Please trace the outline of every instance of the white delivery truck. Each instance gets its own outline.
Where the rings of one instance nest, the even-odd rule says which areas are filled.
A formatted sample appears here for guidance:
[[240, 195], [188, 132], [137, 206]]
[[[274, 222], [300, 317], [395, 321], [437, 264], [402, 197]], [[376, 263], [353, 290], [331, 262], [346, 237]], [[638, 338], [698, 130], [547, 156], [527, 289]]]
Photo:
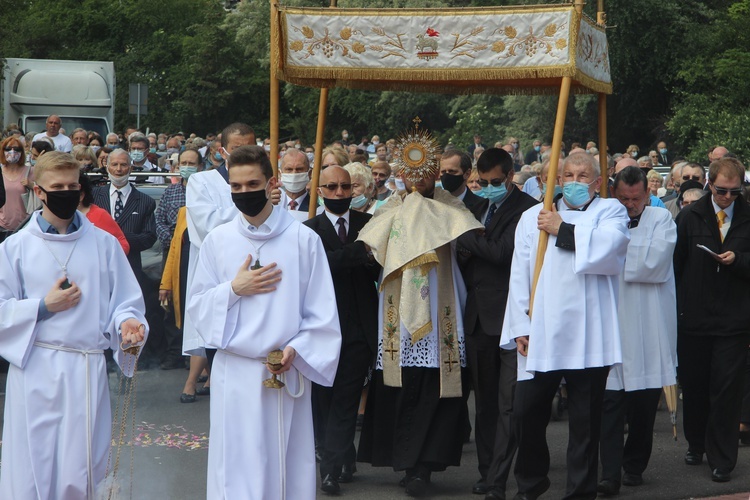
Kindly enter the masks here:
[[110, 62], [6, 58], [3, 69], [2, 90], [2, 125], [6, 126], [15, 123], [26, 133], [44, 131], [47, 117], [52, 114], [60, 115], [64, 128], [69, 135], [76, 127], [98, 132], [103, 138], [114, 128], [115, 83], [114, 64]]

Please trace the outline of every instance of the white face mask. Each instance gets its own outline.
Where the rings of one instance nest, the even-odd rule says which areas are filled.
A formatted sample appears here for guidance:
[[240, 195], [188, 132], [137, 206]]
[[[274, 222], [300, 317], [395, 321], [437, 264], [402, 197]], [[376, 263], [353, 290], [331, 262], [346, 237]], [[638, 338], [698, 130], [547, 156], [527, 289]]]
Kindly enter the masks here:
[[298, 193], [304, 190], [309, 180], [308, 173], [281, 173], [281, 181], [285, 190], [290, 193]]
[[395, 178], [394, 180], [397, 190], [402, 191], [403, 191], [406, 189], [405, 184], [403, 180], [399, 178]]
[[113, 185], [117, 188], [121, 188], [128, 184], [129, 178], [129, 173], [125, 175], [121, 176], [115, 176], [110, 173], [109, 178], [112, 184]]

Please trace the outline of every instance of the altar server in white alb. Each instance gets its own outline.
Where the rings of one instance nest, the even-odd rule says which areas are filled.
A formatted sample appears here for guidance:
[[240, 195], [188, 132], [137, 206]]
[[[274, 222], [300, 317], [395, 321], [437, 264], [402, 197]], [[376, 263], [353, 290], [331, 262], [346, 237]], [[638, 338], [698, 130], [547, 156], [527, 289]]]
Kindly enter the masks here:
[[[552, 401], [562, 379], [566, 380], [569, 405], [569, 433], [566, 498], [596, 498], [597, 464], [602, 402], [609, 368], [622, 362], [617, 314], [618, 282], [624, 263], [629, 239], [627, 210], [616, 200], [596, 197], [603, 180], [593, 157], [585, 153], [574, 153], [565, 160], [562, 171], [563, 194], [557, 196], [552, 211], [544, 210], [540, 204], [524, 212], [517, 226], [508, 300], [501, 338], [501, 347], [518, 347], [518, 382], [515, 395], [513, 416], [519, 440], [515, 471], [520, 497], [535, 499], [549, 488], [549, 452], [546, 439], [546, 427], [549, 421]], [[549, 240], [530, 315], [532, 284], [540, 230], [549, 232]]]
[[111, 439], [111, 413], [104, 350], [112, 347], [117, 362], [126, 376], [132, 376], [136, 357], [122, 352], [121, 345], [143, 341], [146, 333], [145, 310], [142, 294], [125, 255], [116, 238], [92, 225], [76, 208], [80, 200], [79, 164], [69, 153], [51, 152], [41, 156], [35, 167], [36, 181], [34, 192], [43, 201], [43, 209], [34, 213], [27, 225], [0, 245], [0, 356], [9, 361], [2, 442], [2, 468], [0, 472], [0, 498], [17, 500], [56, 499], [93, 499], [104, 478]]
[[[599, 494], [612, 495], [619, 493], [620, 485], [639, 486], [651, 455], [654, 423], [662, 388], [676, 383], [677, 356], [676, 352], [677, 326], [675, 282], [672, 259], [678, 232], [668, 209], [648, 206], [649, 196], [646, 176], [638, 167], [629, 166], [617, 174], [614, 183], [614, 195], [627, 209], [629, 218], [630, 240], [624, 269], [619, 278], [619, 321], [623, 362], [610, 371], [604, 398], [600, 452], [602, 473], [598, 488]], [[623, 432], [626, 416], [628, 424], [627, 442], [623, 445]]]
[[[210, 232], [203, 242], [187, 310], [206, 345], [218, 349], [213, 365], [207, 490], [209, 499], [314, 499], [316, 492], [316, 471], [311, 403], [311, 382], [330, 387], [334, 380], [341, 344], [341, 335], [333, 285], [325, 251], [317, 234], [295, 220], [282, 208], [273, 206], [269, 198], [276, 185], [269, 159], [261, 147], [243, 146], [234, 150], [229, 158], [229, 178], [232, 198], [240, 213], [231, 221]], [[282, 367], [272, 373], [280, 374], [286, 386], [281, 389], [264, 387], [263, 381], [272, 375], [265, 362], [268, 354], [275, 350], [283, 350]]]

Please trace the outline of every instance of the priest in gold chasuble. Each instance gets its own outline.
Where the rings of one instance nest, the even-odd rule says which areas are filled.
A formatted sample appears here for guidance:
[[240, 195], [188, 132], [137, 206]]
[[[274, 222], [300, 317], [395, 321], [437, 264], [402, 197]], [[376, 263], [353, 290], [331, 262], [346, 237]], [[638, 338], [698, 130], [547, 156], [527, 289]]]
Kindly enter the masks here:
[[463, 311], [466, 293], [455, 256], [455, 240], [463, 233], [484, 228], [461, 201], [435, 185], [438, 173], [437, 159], [440, 151], [430, 134], [417, 126], [399, 139], [395, 156], [398, 173], [407, 188], [391, 196], [359, 234], [359, 238], [370, 247], [383, 272], [379, 285], [379, 345], [372, 385], [370, 390], [358, 459], [376, 466], [390, 466], [407, 474], [402, 480], [408, 494], [417, 496], [426, 493], [433, 472], [460, 465], [461, 449], [468, 427], [468, 414], [462, 387], [462, 369], [465, 365], [463, 320]]

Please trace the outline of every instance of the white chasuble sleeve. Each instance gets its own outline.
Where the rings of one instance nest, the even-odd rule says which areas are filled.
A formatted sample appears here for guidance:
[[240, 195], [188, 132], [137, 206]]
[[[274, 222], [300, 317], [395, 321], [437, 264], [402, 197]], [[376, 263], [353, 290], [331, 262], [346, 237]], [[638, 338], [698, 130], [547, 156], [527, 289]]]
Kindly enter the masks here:
[[676, 226], [667, 210], [654, 207], [646, 207], [641, 217], [641, 221], [637, 227], [631, 230], [631, 240], [629, 244], [625, 263], [624, 282], [651, 283], [665, 283], [673, 277], [673, 254], [677, 237], [677, 230]]
[[587, 210], [596, 213], [591, 217], [581, 218], [575, 222], [575, 249], [574, 270], [575, 274], [588, 274], [618, 276], [623, 268], [626, 251], [629, 240], [629, 232], [627, 226], [629, 220], [626, 209], [618, 200], [608, 199], [597, 199]]
[[187, 185], [186, 190], [187, 223], [191, 244], [199, 248], [209, 232], [220, 225], [230, 221], [239, 213], [231, 199], [231, 192], [228, 185], [218, 172], [212, 170], [194, 174]]
[[298, 353], [292, 365], [308, 379], [320, 385], [329, 387], [333, 385], [339, 359], [341, 344], [341, 332], [331, 273], [323, 244], [318, 235], [312, 234], [308, 245], [301, 247], [307, 249], [307, 254], [302, 256], [300, 281], [303, 287], [301, 291], [302, 304], [300, 305], [301, 319], [299, 331], [288, 343]]
[[112, 246], [110, 241], [110, 248], [108, 248], [108, 263], [106, 271], [109, 275], [109, 296], [107, 322], [105, 333], [109, 336], [111, 348], [116, 355], [115, 359], [125, 376], [132, 377], [135, 369], [134, 355], [124, 353], [121, 347], [122, 340], [120, 326], [126, 320], [134, 318], [144, 325], [144, 344], [148, 338], [149, 326], [145, 317], [145, 305], [141, 289], [125, 255], [120, 249]]
[[0, 249], [0, 356], [23, 370], [35, 339], [38, 311], [42, 298], [31, 298], [25, 297], [19, 279], [20, 273], [14, 269], [14, 264], [6, 252]]

